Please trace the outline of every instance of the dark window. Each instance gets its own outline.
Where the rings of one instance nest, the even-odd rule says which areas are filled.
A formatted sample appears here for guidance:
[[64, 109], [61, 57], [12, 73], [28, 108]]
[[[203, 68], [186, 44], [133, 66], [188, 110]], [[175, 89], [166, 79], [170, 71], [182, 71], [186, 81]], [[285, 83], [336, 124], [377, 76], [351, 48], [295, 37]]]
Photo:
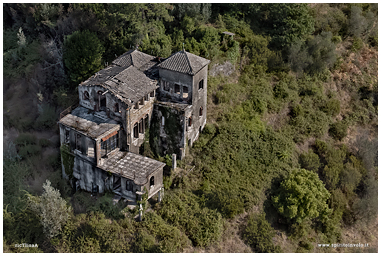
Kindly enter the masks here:
[[81, 135], [80, 134], [76, 134], [76, 149], [80, 151], [81, 151]]
[[147, 101], [149, 101], [149, 94], [148, 94], [144, 96], [144, 100]]
[[179, 84], [175, 84], [175, 93], [180, 94], [180, 85]]
[[145, 126], [144, 124], [146, 130], [147, 128], [148, 130], [149, 120], [149, 115], [147, 114], [144, 119]]
[[69, 143], [70, 139], [70, 130], [69, 129], [65, 129], [65, 143]]
[[190, 116], [188, 119], [188, 126], [191, 126], [192, 124], [192, 118]]
[[154, 92], [153, 90], [150, 94], [150, 97], [154, 97]]
[[188, 87], [187, 86], [183, 86], [183, 97], [184, 99], [188, 98]]
[[134, 138], [139, 138], [139, 136], [138, 123], [135, 123], [134, 128]]
[[114, 112], [119, 112], [119, 105], [117, 102], [114, 106]]
[[143, 120], [142, 118], [139, 123], [139, 133], [144, 133]]
[[139, 103], [137, 103], [139, 102], [135, 103], [135, 107], [133, 108], [138, 109], [139, 109]]
[[139, 102], [140, 105], [144, 105], [144, 98], [142, 98]]
[[133, 185], [131, 180], [127, 180], [126, 183], [126, 190], [128, 191], [132, 191], [133, 189]]
[[202, 79], [199, 83], [199, 89], [203, 89], [204, 84], [204, 80]]
[[203, 107], [200, 107], [199, 112], [199, 116], [202, 116], [203, 114]]
[[153, 175], [150, 179], [150, 186], [154, 186], [154, 177]]
[[95, 148], [95, 142], [92, 140], [88, 140], [87, 156], [93, 158], [95, 157], [94, 146]]
[[86, 90], [83, 94], [83, 99], [85, 100], [89, 100], [89, 94]]
[[101, 155], [104, 156], [106, 155], [117, 148], [118, 148], [118, 133], [108, 139], [104, 141], [101, 141]]

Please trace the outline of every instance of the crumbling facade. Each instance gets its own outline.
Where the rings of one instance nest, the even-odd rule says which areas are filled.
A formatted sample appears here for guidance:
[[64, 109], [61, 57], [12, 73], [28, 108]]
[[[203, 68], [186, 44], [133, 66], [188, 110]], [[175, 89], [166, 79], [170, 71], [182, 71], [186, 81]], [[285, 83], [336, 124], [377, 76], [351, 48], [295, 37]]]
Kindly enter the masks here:
[[148, 198], [162, 191], [163, 185], [163, 171], [164, 163], [139, 155], [139, 147], [144, 143], [147, 129], [149, 129], [151, 147], [159, 154], [170, 154], [175, 153], [179, 159], [185, 156], [187, 147], [191, 146], [198, 137], [206, 122], [207, 74], [209, 61], [193, 54], [183, 51], [178, 52], [165, 59], [154, 57], [136, 50], [132, 50], [115, 59], [111, 65], [101, 70], [78, 86], [79, 100], [79, 106], [68, 114], [61, 118], [59, 122], [63, 176], [71, 180], [74, 187], [88, 191], [103, 193], [106, 189], [135, 202], [143, 193], [148, 193]]

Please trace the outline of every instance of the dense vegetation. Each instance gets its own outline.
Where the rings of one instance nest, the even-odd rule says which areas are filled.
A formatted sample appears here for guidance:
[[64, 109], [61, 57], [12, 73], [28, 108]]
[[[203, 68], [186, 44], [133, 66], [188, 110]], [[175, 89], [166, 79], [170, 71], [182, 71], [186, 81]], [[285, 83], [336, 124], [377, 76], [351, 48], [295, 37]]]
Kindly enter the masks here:
[[[9, 252], [280, 252], [377, 252], [377, 209], [378, 47], [378, 4], [61, 4], [41, 4], [4, 4], [3, 52], [4, 88], [4, 145], [3, 196], [4, 251]], [[181, 49], [210, 59], [209, 74], [215, 73], [215, 66], [230, 63], [233, 68], [229, 77], [222, 73], [208, 76], [208, 117], [205, 129], [184, 160], [179, 161], [180, 172], [166, 172], [164, 184], [166, 190], [164, 201], [158, 204], [151, 200], [145, 204], [146, 213], [142, 222], [135, 222], [136, 209], [131, 211], [121, 203], [113, 205], [111, 195], [95, 198], [83, 192], [73, 194], [68, 183], [61, 178], [61, 165], [58, 132], [56, 125], [60, 112], [77, 101], [76, 85], [136, 44], [144, 53], [165, 57]], [[317, 243], [371, 243], [370, 248], [319, 248]], [[38, 248], [13, 247], [20, 243], [39, 244]], [[154, 156], [147, 141], [142, 152]], [[170, 157], [156, 155], [157, 159], [170, 163]], [[54, 218], [49, 212], [60, 211], [60, 218]], [[234, 32], [234, 36], [224, 35], [224, 31]]]

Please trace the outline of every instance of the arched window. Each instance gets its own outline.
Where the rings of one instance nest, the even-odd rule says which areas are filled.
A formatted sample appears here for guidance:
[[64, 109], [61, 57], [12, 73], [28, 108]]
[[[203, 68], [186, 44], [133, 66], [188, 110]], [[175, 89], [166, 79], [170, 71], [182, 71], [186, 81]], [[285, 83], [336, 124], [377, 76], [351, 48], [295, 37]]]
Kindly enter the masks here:
[[145, 129], [148, 129], [149, 127], [149, 115], [147, 114], [144, 119]]
[[140, 119], [139, 124], [139, 133], [144, 133], [143, 120], [144, 119]]
[[153, 175], [150, 179], [150, 186], [154, 186], [154, 177]]
[[128, 191], [132, 191], [133, 189], [133, 185], [131, 180], [127, 180], [126, 183], [126, 190]]
[[134, 128], [134, 138], [139, 138], [138, 123], [135, 123]]
[[188, 126], [192, 126], [192, 118], [190, 116], [188, 119]]
[[204, 84], [204, 80], [202, 79], [199, 83], [199, 90], [202, 89], [203, 89]]
[[114, 112], [119, 112], [119, 104], [117, 103], [115, 103], [114, 108]]
[[202, 116], [203, 114], [203, 107], [200, 107], [199, 112], [199, 116]]
[[85, 100], [89, 100], [89, 94], [86, 90], [83, 94], [83, 99]]

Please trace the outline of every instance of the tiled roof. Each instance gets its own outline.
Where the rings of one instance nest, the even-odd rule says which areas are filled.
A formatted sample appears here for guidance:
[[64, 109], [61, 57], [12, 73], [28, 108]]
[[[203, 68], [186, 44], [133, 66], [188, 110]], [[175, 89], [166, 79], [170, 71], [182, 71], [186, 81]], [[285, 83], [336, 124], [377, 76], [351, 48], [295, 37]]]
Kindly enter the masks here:
[[154, 80], [147, 77], [142, 71], [138, 70], [135, 66], [131, 65], [128, 67], [121, 67], [114, 65], [112, 65], [98, 72], [80, 85], [84, 86], [88, 86], [99, 85], [103, 87], [108, 90], [121, 100], [130, 105], [138, 101], [142, 98], [147, 94], [151, 92], [157, 88], [157, 81]]
[[107, 159], [102, 160], [105, 161], [98, 167], [104, 170], [124, 177], [133, 180], [135, 184], [142, 185], [148, 182], [148, 177], [156, 170], [165, 166], [165, 163], [160, 162], [156, 160], [129, 152], [123, 152], [119, 151], [114, 154]]
[[190, 75], [194, 75], [199, 71], [205, 66], [209, 64], [210, 61], [206, 59], [185, 51], [186, 50], [184, 50], [173, 54], [157, 66], [161, 68], [188, 74]]
[[[111, 63], [122, 67], [128, 67], [132, 65], [139, 69], [149, 62], [155, 59], [156, 58], [152, 56], [139, 51], [135, 49], [127, 52], [122, 55]], [[147, 69], [150, 67], [148, 65]]]

